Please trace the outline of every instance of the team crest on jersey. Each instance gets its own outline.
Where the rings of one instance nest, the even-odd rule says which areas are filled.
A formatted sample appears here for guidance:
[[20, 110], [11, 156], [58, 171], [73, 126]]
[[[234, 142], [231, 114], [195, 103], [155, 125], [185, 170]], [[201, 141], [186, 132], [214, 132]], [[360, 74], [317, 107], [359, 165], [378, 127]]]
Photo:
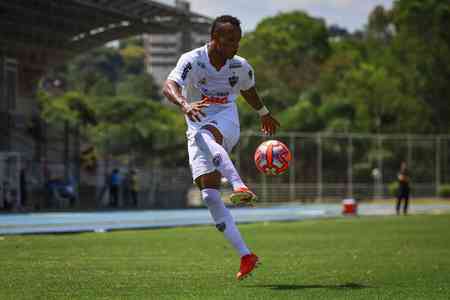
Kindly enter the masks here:
[[200, 85], [206, 85], [207, 82], [206, 78], [202, 78], [198, 83]]
[[203, 69], [207, 68], [206, 67], [206, 65], [202, 62], [198, 61], [197, 64], [197, 65]]
[[239, 77], [237, 76], [232, 76], [228, 78], [229, 82], [229, 84], [233, 87], [235, 86], [239, 79]]

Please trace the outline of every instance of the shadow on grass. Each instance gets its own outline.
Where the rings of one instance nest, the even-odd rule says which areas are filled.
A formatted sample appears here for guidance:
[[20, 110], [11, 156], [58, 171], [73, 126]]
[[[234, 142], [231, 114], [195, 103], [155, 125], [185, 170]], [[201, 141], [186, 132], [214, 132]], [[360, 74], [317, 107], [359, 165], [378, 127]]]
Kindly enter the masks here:
[[359, 289], [370, 288], [370, 286], [368, 286], [356, 283], [344, 283], [346, 284], [329, 285], [323, 284], [325, 285], [319, 284], [306, 285], [292, 284], [283, 284], [261, 285], [250, 285], [245, 287], [254, 287], [267, 288], [273, 290], [291, 290], [314, 289], [343, 289], [341, 290], [350, 289], [348, 290], [355, 289]]

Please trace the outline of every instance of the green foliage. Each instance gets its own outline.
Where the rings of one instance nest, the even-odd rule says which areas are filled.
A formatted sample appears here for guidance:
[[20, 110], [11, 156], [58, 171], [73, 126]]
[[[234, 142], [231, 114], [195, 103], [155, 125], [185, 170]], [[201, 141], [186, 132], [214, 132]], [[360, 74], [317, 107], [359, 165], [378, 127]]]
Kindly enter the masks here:
[[447, 185], [443, 185], [439, 186], [438, 193], [439, 196], [442, 197], [446, 198], [450, 198], [450, 185], [446, 184]]
[[299, 11], [281, 13], [273, 17], [264, 19], [257, 27], [255, 31], [245, 35], [241, 43], [240, 53], [247, 58], [254, 67], [257, 75], [257, 85], [263, 96], [267, 97], [276, 109], [289, 107], [298, 100], [298, 96], [317, 80], [321, 64], [326, 60], [330, 53], [330, 47], [328, 41], [328, 33], [323, 20], [310, 17], [306, 13]]
[[329, 101], [325, 101], [319, 108], [318, 113], [321, 119], [326, 126], [327, 131], [336, 132], [353, 132], [358, 131], [354, 124], [355, 114], [356, 116], [355, 108], [349, 100], [343, 99], [333, 99]]
[[150, 149], [157, 151], [158, 147], [169, 145], [168, 141], [176, 141], [178, 136], [183, 136], [184, 126], [184, 121], [179, 113], [159, 103], [130, 96], [118, 96], [110, 98], [99, 98], [95, 99], [97, 117], [100, 121], [99, 125], [94, 127], [90, 128], [90, 133], [93, 140], [106, 151], [121, 152], [128, 151], [131, 146], [136, 150], [148, 151]]
[[338, 84], [338, 88], [336, 92], [343, 97], [351, 100], [355, 110], [356, 121], [361, 129], [371, 132], [418, 132], [428, 127], [418, 120], [424, 120], [427, 114], [426, 106], [422, 105], [417, 99], [405, 97], [401, 91], [401, 85], [399, 80], [389, 74], [385, 67], [365, 63], [362, 64], [346, 73], [343, 78]]
[[116, 93], [120, 96], [133, 96], [138, 97], [143, 99], [158, 100], [162, 99], [159, 93], [159, 88], [154, 81], [153, 77], [150, 74], [144, 73], [137, 75], [129, 75], [125, 77], [122, 81], [117, 84], [117, 89]]
[[393, 42], [393, 48], [400, 62], [399, 69], [399, 75], [408, 93], [414, 95], [423, 100], [431, 108], [433, 124], [438, 132], [448, 133], [450, 128], [450, 121], [448, 117], [450, 110], [448, 103], [450, 96], [450, 87], [447, 82], [450, 75], [450, 2], [437, 0], [396, 0], [393, 7], [393, 20], [397, 33]]
[[[263, 19], [254, 30], [243, 37], [239, 53], [254, 66], [258, 91], [266, 104], [281, 123], [283, 131], [310, 131], [388, 133], [450, 133], [450, 86], [448, 82], [450, 73], [450, 2], [437, 0], [396, 0], [390, 10], [377, 5], [369, 16], [365, 30], [351, 34], [335, 26], [327, 28], [324, 20], [312, 17], [301, 11], [285, 12]], [[181, 114], [159, 103], [160, 89], [145, 71], [142, 38], [130, 38], [121, 42], [119, 49], [102, 47], [79, 56], [69, 63], [54, 71], [67, 82], [67, 92], [55, 97], [40, 92], [43, 115], [48, 121], [57, 124], [65, 123], [85, 126], [87, 137], [104, 148], [109, 147], [118, 153], [128, 150], [130, 145], [144, 154], [150, 151], [160, 151], [164, 155], [182, 159], [180, 151], [171, 151], [172, 144], [178, 145], [178, 137], [183, 137], [184, 123]], [[238, 100], [242, 128], [259, 130], [259, 118], [250, 106]], [[363, 156], [370, 162], [377, 153], [369, 150]], [[382, 157], [393, 157], [393, 153], [383, 149]]]
[[182, 115], [159, 102], [161, 98], [158, 87], [155, 83], [152, 76], [144, 71], [144, 49], [138, 39], [129, 39], [118, 48], [102, 47], [79, 56], [67, 64], [58, 68], [53, 71], [58, 78], [63, 78], [67, 83], [66, 92], [61, 91], [56, 95], [51, 95], [43, 91], [38, 92], [42, 108], [42, 116], [54, 126], [67, 123], [71, 126], [83, 126], [83, 138], [92, 143], [103, 153], [116, 154], [127, 153], [131, 150], [138, 154], [145, 154], [151, 152], [157, 153], [161, 152], [161, 160], [170, 156], [173, 163], [185, 158], [177, 151], [171, 157], [171, 151], [165, 151], [181, 144], [180, 139], [184, 137], [184, 121]]
[[69, 92], [60, 96], [52, 97], [48, 94], [42, 91], [37, 94], [42, 108], [42, 116], [48, 123], [59, 124], [66, 122], [73, 126], [80, 124], [95, 124], [96, 120], [94, 108], [91, 104], [83, 95], [78, 92]]
[[100, 80], [106, 80], [115, 84], [120, 78], [124, 62], [123, 58], [117, 50], [113, 48], [101, 47], [77, 57], [67, 65], [66, 70], [67, 68], [66, 76], [70, 83], [72, 89], [80, 91], [87, 94], [91, 92], [91, 88], [97, 84]]
[[316, 131], [321, 129], [321, 123], [318, 115], [317, 108], [308, 100], [304, 99], [299, 101], [289, 109], [284, 111], [280, 113], [279, 117], [282, 123], [284, 130], [301, 131]]
[[139, 74], [143, 73], [145, 69], [144, 63], [144, 58], [145, 52], [143, 48], [143, 47], [132, 45], [120, 50], [121, 57], [122, 55], [124, 62], [124, 64], [125, 72], [129, 74]]

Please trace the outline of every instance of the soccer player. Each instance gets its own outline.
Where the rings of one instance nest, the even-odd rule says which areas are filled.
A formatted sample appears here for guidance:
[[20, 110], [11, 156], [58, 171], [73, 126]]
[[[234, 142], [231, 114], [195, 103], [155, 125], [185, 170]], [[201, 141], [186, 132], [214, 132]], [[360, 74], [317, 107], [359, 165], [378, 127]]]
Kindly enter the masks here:
[[280, 123], [272, 116], [257, 94], [255, 87], [254, 71], [245, 59], [236, 55], [238, 50], [242, 32], [238, 18], [227, 15], [223, 15], [215, 19], [211, 28], [211, 40], [204, 46], [183, 54], [165, 82], [163, 92], [167, 99], [180, 107], [186, 118], [189, 161], [194, 181], [201, 191], [202, 198], [207, 206], [218, 230], [222, 232], [239, 254], [241, 258], [240, 269], [236, 276], [239, 281], [249, 275], [258, 263], [258, 257], [250, 251], [243, 240], [231, 214], [222, 201], [219, 190], [222, 176], [226, 178], [233, 188], [233, 192], [230, 197], [231, 202], [237, 205], [252, 205], [256, 199], [256, 195], [245, 185], [229, 157], [229, 153], [238, 141], [240, 133], [240, 128], [237, 107], [235, 102], [239, 94], [256, 110], [260, 117], [261, 123], [261, 130], [268, 135], [274, 134]]

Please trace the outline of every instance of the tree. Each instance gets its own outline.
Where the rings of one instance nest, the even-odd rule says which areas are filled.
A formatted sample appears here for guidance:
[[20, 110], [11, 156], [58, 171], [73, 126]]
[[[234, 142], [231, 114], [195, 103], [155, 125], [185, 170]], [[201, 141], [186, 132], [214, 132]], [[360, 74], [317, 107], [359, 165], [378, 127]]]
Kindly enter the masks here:
[[437, 132], [446, 133], [450, 132], [450, 104], [450, 87], [447, 82], [450, 77], [450, 2], [437, 0], [396, 0], [393, 7], [393, 20], [397, 34], [393, 42], [393, 51], [399, 62], [398, 67], [398, 74], [401, 79], [405, 92], [411, 95], [415, 95], [428, 104], [431, 109], [433, 122]]
[[123, 58], [117, 50], [113, 48], [101, 47], [77, 57], [72, 61], [67, 64], [66, 71], [67, 69], [66, 76], [68, 80], [72, 85], [71, 88], [82, 92], [86, 94], [90, 93], [92, 88], [100, 81], [106, 80], [114, 85], [121, 77], [121, 73], [124, 63]]
[[169, 151], [169, 149], [178, 147], [183, 143], [182, 139], [184, 136], [184, 120], [177, 112], [159, 103], [131, 96], [123, 95], [111, 98], [96, 98], [94, 102], [96, 106], [95, 109], [99, 124], [90, 128], [89, 132], [92, 139], [100, 147], [106, 151], [117, 154], [126, 153], [131, 150], [141, 153], [151, 153], [149, 160], [154, 156], [165, 156], [174, 162], [181, 158], [178, 151]]
[[428, 129], [427, 116], [427, 108], [419, 99], [411, 98], [401, 92], [401, 82], [398, 78], [392, 77], [384, 67], [366, 63], [362, 63], [361, 65], [348, 71], [338, 85], [336, 97], [341, 97], [350, 100], [355, 108], [356, 118], [356, 122], [355, 126], [360, 130], [371, 132], [389, 133], [394, 132], [423, 132]]
[[153, 78], [152, 74], [142, 73], [137, 75], [127, 75], [122, 81], [118, 82], [117, 87], [117, 96], [134, 96], [139, 98], [151, 100], [156, 101], [160, 101], [161, 97], [158, 86]]
[[256, 70], [257, 78], [257, 85], [265, 99], [274, 107], [285, 108], [298, 100], [299, 95], [316, 82], [319, 76], [320, 65], [330, 56], [330, 47], [328, 41], [328, 33], [324, 20], [314, 18], [301, 11], [294, 11], [287, 13], [281, 13], [274, 17], [267, 18], [258, 24], [255, 31], [245, 35], [241, 44], [241, 51], [244, 57], [247, 57]]

